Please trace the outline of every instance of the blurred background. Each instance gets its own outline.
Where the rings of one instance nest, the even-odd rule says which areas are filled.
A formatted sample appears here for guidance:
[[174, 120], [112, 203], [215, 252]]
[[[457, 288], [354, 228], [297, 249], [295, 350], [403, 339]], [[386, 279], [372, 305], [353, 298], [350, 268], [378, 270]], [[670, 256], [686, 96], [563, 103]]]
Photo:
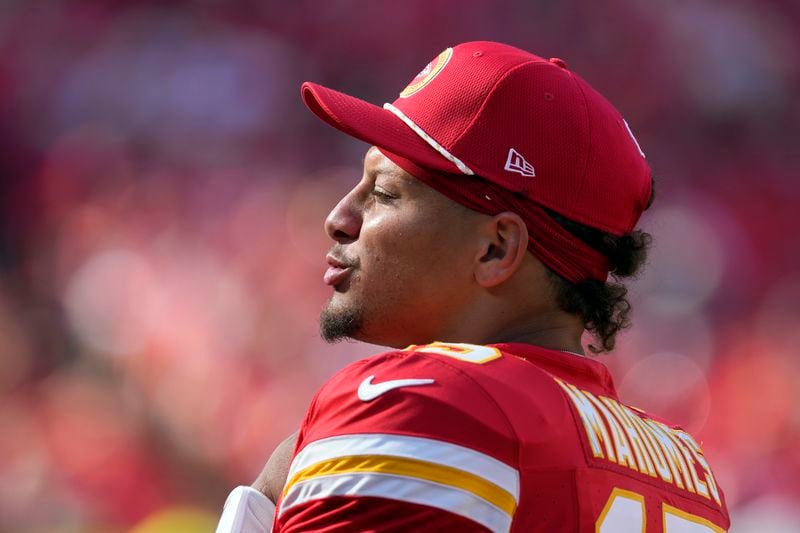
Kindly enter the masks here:
[[307, 112], [300, 102], [298, 85], [308, 78], [380, 104], [391, 100], [440, 50], [464, 40], [493, 39], [563, 59], [616, 105], [634, 130], [658, 179], [658, 200], [642, 221], [657, 241], [648, 272], [632, 286], [635, 326], [603, 360], [611, 367], [623, 400], [681, 423], [698, 436], [727, 496], [736, 532], [800, 531], [800, 248], [796, 233], [800, 186], [800, 32], [800, 4], [794, 0], [443, 1], [116, 1], [1, 0], [0, 5], [0, 532], [212, 532], [228, 490], [253, 479], [276, 444], [297, 427], [315, 389], [338, 368], [379, 348], [352, 343], [325, 345], [317, 336], [317, 315], [328, 293], [321, 280], [328, 243], [321, 226], [327, 212], [358, 177], [365, 145], [334, 132]]

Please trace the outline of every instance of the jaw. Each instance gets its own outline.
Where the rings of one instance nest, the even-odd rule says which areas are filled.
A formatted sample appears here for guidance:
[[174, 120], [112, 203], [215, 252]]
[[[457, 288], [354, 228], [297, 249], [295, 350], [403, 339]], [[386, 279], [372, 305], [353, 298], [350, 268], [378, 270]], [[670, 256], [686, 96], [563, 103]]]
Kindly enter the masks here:
[[413, 344], [427, 344], [438, 339], [437, 335], [443, 334], [434, 327], [435, 322], [420, 313], [409, 312], [405, 313], [393, 313], [387, 310], [384, 314], [380, 312], [363, 314], [360, 328], [353, 338], [359, 341], [399, 349], [403, 349]]
[[395, 315], [390, 312], [383, 313], [366, 310], [361, 306], [345, 301], [341, 294], [335, 294], [327, 303], [320, 316], [320, 330], [322, 338], [329, 342], [335, 342], [346, 339], [350, 339], [371, 344], [401, 349], [413, 344], [425, 343], [420, 335], [416, 332], [418, 324], [406, 324]]
[[347, 306], [338, 301], [336, 292], [324, 307], [320, 315], [320, 335], [325, 341], [333, 343], [349, 338], [357, 339], [360, 330], [362, 326], [362, 319], [360, 311], [357, 306]]
[[[322, 311], [320, 324], [324, 340], [335, 341], [349, 338], [362, 342], [401, 349], [413, 344], [427, 344], [434, 341], [468, 342], [463, 340], [466, 336], [473, 337], [479, 321], [468, 321], [472, 317], [465, 311], [474, 295], [469, 289], [461, 288], [444, 291], [434, 283], [420, 284], [411, 276], [395, 283], [363, 283], [367, 280], [359, 276], [353, 276], [346, 288], [338, 284]], [[394, 277], [383, 270], [380, 277], [389, 281]], [[470, 322], [471, 326], [464, 328]]]

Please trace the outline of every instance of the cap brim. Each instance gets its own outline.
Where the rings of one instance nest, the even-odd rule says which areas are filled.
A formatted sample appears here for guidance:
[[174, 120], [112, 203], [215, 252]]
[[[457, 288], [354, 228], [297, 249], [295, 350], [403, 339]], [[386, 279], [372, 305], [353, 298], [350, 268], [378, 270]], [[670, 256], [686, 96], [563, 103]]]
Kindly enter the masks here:
[[313, 113], [330, 125], [346, 134], [370, 144], [408, 159], [422, 167], [447, 173], [459, 173], [457, 167], [441, 155], [394, 114], [387, 110], [351, 96], [311, 82], [304, 82], [301, 87], [301, 94], [304, 103]]

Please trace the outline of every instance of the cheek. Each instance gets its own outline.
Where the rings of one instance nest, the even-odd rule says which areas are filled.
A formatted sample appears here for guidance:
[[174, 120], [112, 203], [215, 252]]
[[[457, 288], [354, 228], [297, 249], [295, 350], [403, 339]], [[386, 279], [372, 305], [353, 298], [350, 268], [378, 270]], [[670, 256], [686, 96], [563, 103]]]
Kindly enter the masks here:
[[463, 244], [453, 236], [453, 232], [436, 219], [426, 218], [407, 219], [385, 217], [363, 226], [362, 233], [365, 255], [362, 260], [372, 268], [364, 270], [366, 275], [376, 277], [373, 281], [382, 285], [387, 289], [398, 282], [403, 285], [395, 289], [411, 291], [422, 290], [440, 292], [445, 287], [457, 282], [461, 275], [464, 258], [459, 258], [458, 253], [463, 254]]

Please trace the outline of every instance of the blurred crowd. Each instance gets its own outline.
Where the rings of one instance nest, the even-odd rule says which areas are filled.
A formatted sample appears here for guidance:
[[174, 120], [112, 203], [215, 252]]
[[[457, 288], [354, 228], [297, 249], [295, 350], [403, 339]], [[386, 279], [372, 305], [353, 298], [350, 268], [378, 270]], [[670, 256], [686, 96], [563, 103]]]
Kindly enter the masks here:
[[800, 531], [800, 244], [794, 230], [800, 201], [800, 5], [793, 0], [575, 1], [407, 0], [401, 3], [356, 1], [133, 1], [3, 0], [0, 4], [0, 532], [211, 532], [229, 488], [252, 480], [275, 445], [297, 427], [315, 389], [338, 368], [380, 348], [354, 343], [326, 345], [317, 336], [317, 315], [328, 293], [321, 280], [328, 243], [321, 222], [340, 194], [356, 181], [365, 146], [325, 127], [301, 106], [298, 87], [307, 78], [380, 103], [391, 101], [416, 72], [445, 47], [466, 40], [499, 40], [564, 60], [619, 107], [639, 139], [657, 178], [658, 198], [642, 221], [657, 241], [647, 273], [631, 286], [635, 325], [603, 361], [611, 367], [623, 400], [681, 423], [698, 436], [727, 496], [737, 532]]

